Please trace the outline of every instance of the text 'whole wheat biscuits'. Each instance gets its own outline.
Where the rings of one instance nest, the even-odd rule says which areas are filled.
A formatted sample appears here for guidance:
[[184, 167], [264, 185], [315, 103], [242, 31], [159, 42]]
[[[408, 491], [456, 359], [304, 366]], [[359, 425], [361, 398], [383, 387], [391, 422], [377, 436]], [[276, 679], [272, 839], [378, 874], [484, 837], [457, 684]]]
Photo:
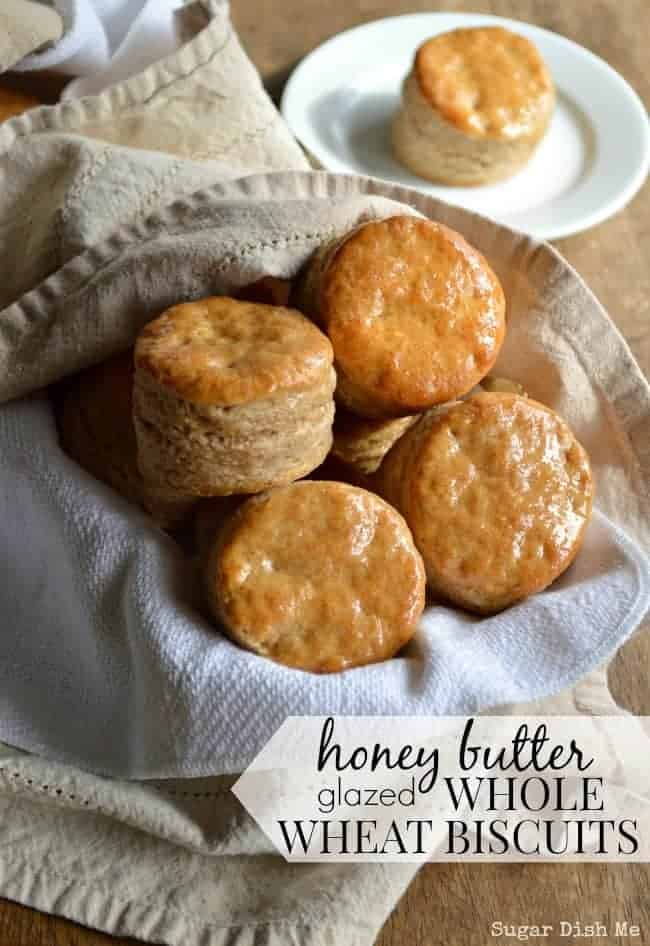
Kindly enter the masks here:
[[425, 586], [424, 566], [405, 521], [399, 513], [373, 493], [343, 483], [306, 480], [249, 499], [225, 525], [203, 565], [210, 608], [234, 640], [250, 650], [291, 667], [314, 672], [333, 672], [390, 658], [413, 636], [424, 606]]
[[413, 67], [404, 83], [401, 106], [394, 119], [392, 131], [393, 149], [398, 160], [417, 175], [431, 181], [462, 186], [487, 184], [509, 177], [526, 164], [548, 127], [555, 105], [555, 92], [550, 74], [536, 47], [526, 38], [501, 27], [462, 28], [440, 34], [426, 41], [417, 51]]
[[426, 219], [403, 215], [363, 224], [347, 235], [320, 249], [309, 263], [296, 293], [299, 306], [323, 328], [333, 345], [337, 375], [337, 399], [352, 412], [368, 418], [392, 418], [420, 413], [432, 406], [468, 393], [492, 367], [503, 340], [505, 329], [505, 302], [502, 287], [484, 258], [455, 231]]
[[430, 412], [405, 434], [387, 456], [374, 482], [380, 492], [403, 513], [424, 560], [429, 584], [436, 593], [465, 608], [482, 613], [493, 613], [548, 586], [569, 566], [580, 547], [592, 507], [593, 485], [588, 456], [565, 422], [549, 408], [516, 394], [486, 393]]
[[303, 315], [295, 310], [219, 297], [174, 306], [144, 328], [137, 341], [135, 351], [134, 415], [140, 468], [147, 482], [199, 497], [254, 493], [301, 478], [319, 465], [331, 447], [335, 378], [332, 348], [325, 335]]

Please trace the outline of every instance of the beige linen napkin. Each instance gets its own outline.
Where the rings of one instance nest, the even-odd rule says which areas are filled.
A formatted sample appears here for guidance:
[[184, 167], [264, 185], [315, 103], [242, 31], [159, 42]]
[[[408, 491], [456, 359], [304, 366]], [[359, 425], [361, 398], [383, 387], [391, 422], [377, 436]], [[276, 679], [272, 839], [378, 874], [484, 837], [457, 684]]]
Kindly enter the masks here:
[[[269, 849], [268, 842], [228, 790], [232, 779], [218, 778], [144, 784], [110, 781], [1, 746], [0, 751], [0, 895], [113, 933], [184, 946], [237, 946], [290, 943], [368, 945], [412, 877], [413, 865], [289, 866]], [[267, 97], [230, 24], [225, 3], [205, 5], [211, 21], [207, 29], [179, 53], [95, 99], [39, 111], [0, 128], [0, 220], [12, 230], [4, 229], [3, 252], [12, 247], [11, 265], [4, 256], [1, 307], [36, 284], [82, 248], [102, 238], [119, 221], [129, 223], [144, 219], [154, 207], [215, 181], [263, 169], [307, 168], [307, 162]], [[62, 207], [61, 174], [66, 170], [77, 172], [76, 184]], [[84, 138], [71, 168], [71, 137], [81, 133]], [[93, 206], [84, 209], [85, 185], [92, 181]], [[151, 149], [136, 155], [125, 147]]]
[[[115, 782], [7, 749], [0, 753], [0, 895], [114, 934], [182, 946], [370, 946], [418, 868], [415, 864], [331, 864], [289, 865], [269, 850], [269, 842], [229, 792], [232, 777], [143, 783]], [[554, 699], [527, 708], [531, 712], [568, 715], [579, 713], [619, 714], [600, 673]]]
[[[141, 783], [111, 781], [5, 748], [0, 756], [0, 894], [108, 931], [181, 946], [242, 946], [252, 943], [368, 946], [415, 871], [415, 865], [286, 865], [239, 807], [224, 778]], [[96, 98], [37, 111], [0, 128], [0, 259], [5, 260], [0, 308], [10, 305], [86, 248], [109, 236], [119, 220], [128, 241], [152, 210], [220, 179], [258, 170], [303, 169], [307, 163], [263, 91], [230, 26], [224, 4], [209, 3], [210, 27], [177, 55]], [[548, 338], [542, 323], [536, 325], [540, 350], [551, 345], [542, 381], [570, 411], [599, 410], [598, 398], [617, 406], [611, 429], [616, 442], [616, 463], [603, 462], [603, 508], [644, 542], [649, 518], [650, 421], [647, 390], [623, 342], [606, 320], [594, 339], [587, 324], [581, 328], [586, 364], [575, 365], [561, 337]], [[54, 344], [36, 358], [39, 331], [47, 333], [58, 315], [48, 283], [26, 300], [34, 304], [4, 314], [4, 397], [27, 390], [61, 372], [61, 352]], [[539, 712], [617, 712], [600, 673], [535, 709]], [[499, 233], [492, 224], [476, 220], [476, 231], [488, 256], [497, 254]], [[101, 357], [124, 338], [99, 332], [93, 357]], [[281, 192], [300, 196], [302, 174], [277, 178]], [[528, 267], [549, 267], [549, 255], [532, 253]], [[511, 280], [506, 291], [526, 295], [529, 285]], [[83, 276], [77, 264], [56, 277], [63, 289], [71, 271]], [[13, 361], [20, 333], [26, 341], [22, 361]], [[89, 281], [94, 274], [92, 249], [84, 258]], [[515, 336], [509, 342], [511, 356], [518, 344]], [[65, 351], [67, 367], [77, 367]]]

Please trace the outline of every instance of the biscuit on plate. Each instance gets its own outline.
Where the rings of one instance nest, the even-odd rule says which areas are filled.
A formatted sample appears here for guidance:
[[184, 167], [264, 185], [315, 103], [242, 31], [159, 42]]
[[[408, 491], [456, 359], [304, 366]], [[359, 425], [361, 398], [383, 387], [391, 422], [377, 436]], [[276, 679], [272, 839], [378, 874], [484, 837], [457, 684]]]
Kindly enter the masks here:
[[399, 513], [373, 493], [342, 483], [306, 480], [248, 499], [228, 522], [203, 565], [210, 609], [235, 641], [254, 652], [291, 667], [314, 672], [332, 672], [388, 659], [400, 650], [413, 635], [424, 606], [425, 584], [424, 568], [407, 525]]
[[505, 329], [505, 300], [501, 285], [483, 257], [454, 230], [420, 217], [403, 215], [366, 223], [320, 249], [311, 260], [296, 290], [297, 305], [323, 327], [333, 345], [337, 375], [337, 399], [354, 413], [371, 418], [389, 418], [415, 414], [469, 392], [492, 367], [502, 343]]
[[334, 375], [332, 347], [324, 334], [304, 316], [295, 310], [219, 297], [174, 306], [144, 327], [135, 345], [134, 413], [140, 470], [148, 484], [198, 497], [253, 493], [303, 477], [321, 463], [330, 449], [332, 437]]
[[485, 393], [429, 412], [399, 440], [382, 464], [374, 483], [380, 492], [401, 511], [409, 525], [425, 563], [429, 585], [435, 593], [479, 614], [496, 612], [548, 586], [570, 565], [580, 546], [591, 513], [594, 488], [587, 454], [564, 421], [549, 408], [521, 396], [504, 393]]
[[112, 358], [79, 374], [68, 383], [59, 406], [58, 417], [61, 442], [65, 451], [88, 472], [114, 489], [131, 502], [142, 505], [163, 528], [174, 528], [183, 524], [188, 517], [194, 504], [193, 500], [147, 486], [140, 473], [137, 461], [137, 446], [132, 416], [133, 366], [133, 353], [130, 351]]
[[456, 29], [434, 36], [418, 48], [412, 69], [404, 82], [401, 105], [394, 119], [392, 131], [393, 151], [400, 163], [419, 176], [431, 181], [455, 185], [479, 185], [495, 182], [513, 175], [528, 162], [548, 127], [555, 104], [554, 86], [549, 72], [535, 45], [524, 37], [498, 26]]

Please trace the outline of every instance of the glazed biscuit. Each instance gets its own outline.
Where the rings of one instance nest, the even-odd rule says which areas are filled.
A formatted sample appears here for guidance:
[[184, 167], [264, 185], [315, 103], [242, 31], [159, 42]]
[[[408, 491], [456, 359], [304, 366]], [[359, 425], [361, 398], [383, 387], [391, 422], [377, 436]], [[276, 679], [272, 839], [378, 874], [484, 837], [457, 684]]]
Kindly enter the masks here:
[[5, 87], [0, 87], [0, 123], [6, 120], [22, 113], [41, 104], [38, 100], [32, 97]]
[[405, 434], [385, 459], [374, 482], [377, 489], [401, 511], [409, 525], [425, 563], [429, 585], [435, 593], [467, 609], [481, 613], [494, 613], [548, 586], [570, 565], [580, 546], [592, 510], [593, 486], [588, 457], [564, 421], [548, 408], [521, 396], [503, 393], [485, 393], [429, 413]]
[[399, 438], [419, 419], [419, 415], [383, 420], [364, 419], [350, 413], [341, 407], [336, 412], [333, 430], [333, 441], [332, 454], [358, 474], [366, 476], [376, 472], [385, 456]]
[[337, 375], [337, 399], [352, 412], [368, 418], [387, 418], [411, 415], [469, 392], [492, 367], [503, 340], [505, 328], [505, 300], [501, 285], [483, 257], [458, 234], [444, 226], [419, 217], [403, 215], [363, 224], [343, 237], [321, 248], [309, 263], [296, 290], [297, 304], [324, 329], [333, 345]]
[[399, 513], [374, 494], [347, 484], [306, 480], [248, 499], [228, 522], [205, 562], [204, 570], [208, 599], [212, 612], [235, 641], [254, 652], [291, 667], [319, 673], [332, 672], [385, 660], [397, 653], [413, 635], [424, 606], [425, 578], [421, 557], [414, 546], [409, 529]]
[[332, 440], [334, 374], [331, 345], [324, 334], [299, 312], [289, 309], [217, 297], [172, 307], [144, 328], [135, 345], [134, 419], [138, 444], [139, 465], [144, 479], [152, 486], [198, 497], [253, 493], [300, 478], [318, 466], [328, 453]]
[[393, 150], [398, 161], [419, 176], [431, 181], [464, 186], [491, 183], [511, 176], [527, 163], [548, 127], [555, 104], [554, 86], [548, 70], [534, 44], [525, 38], [501, 27], [489, 27], [459, 29], [440, 34], [426, 41], [417, 51], [413, 67], [404, 83], [401, 106], [395, 116], [392, 132]]
[[58, 415], [60, 439], [64, 450], [89, 473], [113, 488], [128, 500], [145, 508], [162, 528], [171, 529], [183, 525], [191, 513], [195, 501], [167, 492], [148, 487], [143, 480], [137, 464], [137, 446], [132, 416], [133, 366], [133, 353], [127, 351], [79, 374], [68, 384], [59, 405]]

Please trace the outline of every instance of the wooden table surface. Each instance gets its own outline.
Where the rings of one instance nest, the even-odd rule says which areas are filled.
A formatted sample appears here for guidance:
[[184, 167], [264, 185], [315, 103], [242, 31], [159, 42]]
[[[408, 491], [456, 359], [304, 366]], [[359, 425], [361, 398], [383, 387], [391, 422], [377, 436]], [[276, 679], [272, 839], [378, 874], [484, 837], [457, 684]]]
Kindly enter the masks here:
[[[512, 946], [516, 939], [490, 937], [490, 924], [496, 920], [516, 924], [602, 921], [611, 928], [617, 919], [640, 925], [642, 937], [632, 939], [551, 936], [543, 940], [545, 945], [608, 943], [650, 944], [650, 865], [493, 865], [455, 864], [424, 866], [386, 924], [377, 946], [487, 946], [491, 942]], [[615, 218], [586, 233], [557, 242], [559, 248], [597, 294], [625, 336], [645, 373], [650, 376], [650, 190], [647, 186], [628, 207]], [[432, 3], [403, 0], [232, 0], [234, 22], [250, 55], [273, 94], [277, 95], [293, 67], [307, 52], [337, 32], [383, 16], [433, 9]], [[650, 73], [647, 46], [650, 29], [650, 3], [646, 0], [474, 0], [470, 6], [450, 0], [437, 0], [436, 10], [487, 12], [526, 20], [560, 33], [588, 47], [621, 72], [640, 94], [647, 106], [650, 101]], [[0, 946], [118, 946], [127, 943], [5, 901], [0, 901]], [[638, 714], [650, 714], [650, 626], [645, 625], [615, 658], [610, 671], [611, 688], [619, 702]], [[51, 95], [57, 84], [51, 81], [45, 88], [21, 78], [19, 86]]]

